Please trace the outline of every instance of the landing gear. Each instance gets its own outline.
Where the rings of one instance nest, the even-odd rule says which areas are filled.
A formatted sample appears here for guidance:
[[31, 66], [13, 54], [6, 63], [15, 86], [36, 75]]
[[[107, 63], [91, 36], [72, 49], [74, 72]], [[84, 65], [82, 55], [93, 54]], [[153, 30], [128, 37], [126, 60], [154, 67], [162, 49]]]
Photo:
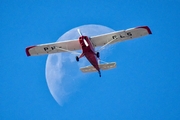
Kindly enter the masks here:
[[78, 62], [79, 61], [79, 57], [77, 55], [76, 57], [76, 61]]
[[96, 54], [97, 58], [101, 57], [100, 56], [100, 53], [98, 51]]

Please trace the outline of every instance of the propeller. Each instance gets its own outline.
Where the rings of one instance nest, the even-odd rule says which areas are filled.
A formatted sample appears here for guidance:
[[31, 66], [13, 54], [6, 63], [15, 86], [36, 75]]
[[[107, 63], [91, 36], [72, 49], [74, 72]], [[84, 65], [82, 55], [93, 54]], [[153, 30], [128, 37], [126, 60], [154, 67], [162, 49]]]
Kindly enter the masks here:
[[83, 36], [80, 30], [81, 29], [77, 29], [80, 36]]
[[[83, 38], [83, 40], [87, 48], [88, 44], [87, 41]], [[78, 32], [80, 36], [83, 36], [80, 30], [81, 29], [77, 29]]]
[[[101, 47], [97, 50], [99, 52], [105, 49], [106, 45], [107, 46], [115, 40], [119, 38], [114, 39], [109, 40], [109, 42], [108, 42]], [[77, 29], [78, 32], [80, 36], [83, 36], [82, 31], [81, 33], [80, 29]], [[83, 37], [84, 44], [85, 42], [86, 47], [89, 45], [85, 39]]]

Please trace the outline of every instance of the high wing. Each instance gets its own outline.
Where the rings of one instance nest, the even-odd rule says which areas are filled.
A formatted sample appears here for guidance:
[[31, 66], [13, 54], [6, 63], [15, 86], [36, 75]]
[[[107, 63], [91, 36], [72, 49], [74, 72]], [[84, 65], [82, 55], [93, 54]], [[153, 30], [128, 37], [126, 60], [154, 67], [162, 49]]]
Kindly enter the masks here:
[[148, 26], [142, 26], [140, 27], [132, 28], [125, 30], [117, 31], [106, 34], [99, 35], [97, 36], [91, 37], [91, 41], [95, 48], [97, 46], [102, 46], [108, 44], [110, 44], [123, 41], [128, 40], [132, 40], [130, 39], [136, 38], [150, 34], [152, 34], [152, 33]]
[[[106, 34], [98, 35], [99, 36], [94, 36], [90, 38], [92, 43], [95, 46], [93, 47], [100, 46], [105, 46], [105, 45], [114, 43], [135, 38], [136, 38], [150, 34], [152, 34], [151, 31], [148, 26], [142, 26], [140, 27], [132, 28], [125, 30], [117, 31]], [[80, 50], [81, 48], [80, 44], [79, 43], [78, 39], [76, 39], [74, 40], [62, 41], [58, 42], [43, 44], [38, 45], [34, 46], [31, 46], [26, 48], [26, 52], [27, 56], [32, 56], [37, 55], [48, 54], [62, 52], [71, 52], [75, 50]]]
[[26, 48], [26, 52], [27, 56], [32, 56], [37, 55], [48, 54], [62, 52], [72, 51], [76, 50], [80, 50], [81, 48], [80, 44], [79, 43], [78, 39], [74, 39], [76, 40], [71, 40], [58, 42], [43, 44], [38, 45], [34, 46], [31, 46]]

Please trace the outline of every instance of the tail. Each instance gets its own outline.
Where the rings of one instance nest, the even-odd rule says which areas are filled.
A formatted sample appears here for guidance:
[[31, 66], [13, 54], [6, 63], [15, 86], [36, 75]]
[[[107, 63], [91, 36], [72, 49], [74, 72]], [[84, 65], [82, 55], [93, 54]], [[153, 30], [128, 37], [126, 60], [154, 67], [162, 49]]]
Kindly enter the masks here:
[[101, 73], [99, 69], [98, 74], [99, 72], [99, 77], [101, 77]]
[[[98, 70], [91, 65], [89, 66], [88, 66], [80, 68], [81, 71], [85, 73], [94, 72], [98, 71], [100, 77], [101, 77], [101, 73], [100, 70]], [[112, 69], [116, 67], [116, 63], [114, 62], [110, 62], [112, 63], [99, 64], [99, 68], [102, 70], [105, 70]]]

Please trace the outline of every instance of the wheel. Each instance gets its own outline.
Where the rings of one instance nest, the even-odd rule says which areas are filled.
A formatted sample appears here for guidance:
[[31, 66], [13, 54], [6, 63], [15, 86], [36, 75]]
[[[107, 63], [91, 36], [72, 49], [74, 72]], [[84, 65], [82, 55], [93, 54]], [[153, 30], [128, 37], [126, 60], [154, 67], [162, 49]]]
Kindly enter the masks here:
[[96, 55], [99, 59], [100, 56], [99, 52], [98, 51]]
[[78, 62], [79, 61], [79, 57], [77, 55], [76, 57], [76, 61]]

